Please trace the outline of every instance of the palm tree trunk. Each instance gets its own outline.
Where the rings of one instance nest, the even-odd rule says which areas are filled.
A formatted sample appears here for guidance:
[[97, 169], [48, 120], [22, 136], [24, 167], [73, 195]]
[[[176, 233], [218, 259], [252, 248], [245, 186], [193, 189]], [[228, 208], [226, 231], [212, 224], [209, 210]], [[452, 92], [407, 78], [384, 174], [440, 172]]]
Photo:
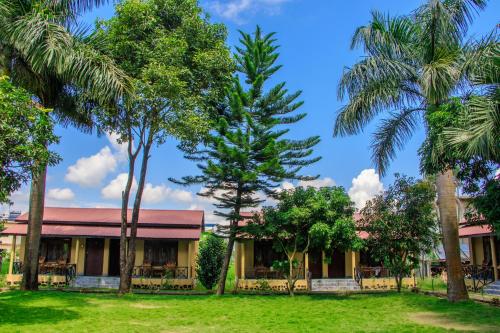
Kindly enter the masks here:
[[438, 196], [438, 205], [443, 238], [443, 242], [446, 259], [448, 282], [448, 300], [452, 302], [466, 300], [469, 298], [464, 279], [464, 274], [462, 268], [459, 243], [458, 222], [456, 198], [456, 187], [452, 170], [448, 169], [438, 175], [436, 181]]
[[23, 290], [38, 290], [38, 261], [44, 209], [44, 205], [46, 181], [47, 166], [43, 165], [33, 173], [29, 202], [29, 214], [24, 256], [23, 263], [23, 276], [20, 288]]

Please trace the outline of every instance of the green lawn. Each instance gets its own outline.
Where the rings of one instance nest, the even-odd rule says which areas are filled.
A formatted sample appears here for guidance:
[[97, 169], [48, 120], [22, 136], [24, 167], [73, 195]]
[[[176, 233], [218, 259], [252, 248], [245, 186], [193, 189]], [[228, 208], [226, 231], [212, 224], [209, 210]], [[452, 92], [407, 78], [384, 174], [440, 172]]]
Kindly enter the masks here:
[[452, 329], [500, 332], [500, 308], [470, 302], [459, 304], [450, 304], [444, 300], [433, 297], [407, 293], [400, 295], [394, 293], [344, 296], [280, 296], [228, 295], [221, 298], [214, 296], [183, 296], [131, 295], [120, 298], [109, 294], [87, 294], [56, 292], [29, 293], [17, 291], [0, 293], [0, 332], [55, 332], [59, 331], [78, 332], [238, 332], [440, 332]]

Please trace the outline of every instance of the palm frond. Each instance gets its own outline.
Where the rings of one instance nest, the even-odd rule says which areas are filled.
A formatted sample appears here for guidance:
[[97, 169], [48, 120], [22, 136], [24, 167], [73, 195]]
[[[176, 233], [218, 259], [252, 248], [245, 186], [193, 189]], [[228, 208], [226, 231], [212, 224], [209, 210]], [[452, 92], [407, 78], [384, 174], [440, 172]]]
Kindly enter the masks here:
[[391, 112], [389, 118], [383, 119], [374, 134], [371, 145], [372, 155], [372, 160], [382, 176], [384, 175], [391, 160], [394, 159], [397, 150], [403, 149], [405, 144], [411, 137], [418, 125], [420, 120], [420, 113], [426, 110], [418, 107], [413, 109], [405, 109], [400, 112]]

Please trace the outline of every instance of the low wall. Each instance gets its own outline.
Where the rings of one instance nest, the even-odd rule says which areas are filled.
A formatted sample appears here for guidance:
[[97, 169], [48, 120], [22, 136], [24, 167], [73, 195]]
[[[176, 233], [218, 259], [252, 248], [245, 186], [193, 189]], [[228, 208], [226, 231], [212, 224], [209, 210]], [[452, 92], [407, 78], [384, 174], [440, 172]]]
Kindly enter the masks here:
[[132, 279], [132, 284], [133, 288], [142, 289], [157, 289], [161, 288], [166, 289], [189, 290], [193, 289], [195, 285], [195, 279], [173, 279], [151, 278], [136, 277]]
[[[281, 291], [285, 292], [288, 291], [287, 284], [288, 286], [288, 281], [283, 279], [237, 279], [237, 289], [241, 290], [252, 291], [267, 291], [265, 290]], [[295, 291], [307, 291], [307, 281], [304, 279], [297, 281], [295, 285]]]
[[[62, 275], [40, 275], [39, 274], [38, 279], [39, 284], [44, 286], [48, 285], [59, 286], [66, 285], [66, 276]], [[6, 276], [6, 281], [10, 286], [15, 286], [20, 284], [22, 280], [22, 274], [10, 274]]]
[[[359, 286], [364, 290], [384, 290], [397, 289], [395, 278], [363, 278], [362, 282], [362, 286]], [[416, 287], [414, 278], [410, 277], [402, 278], [402, 288], [408, 289], [414, 287]]]

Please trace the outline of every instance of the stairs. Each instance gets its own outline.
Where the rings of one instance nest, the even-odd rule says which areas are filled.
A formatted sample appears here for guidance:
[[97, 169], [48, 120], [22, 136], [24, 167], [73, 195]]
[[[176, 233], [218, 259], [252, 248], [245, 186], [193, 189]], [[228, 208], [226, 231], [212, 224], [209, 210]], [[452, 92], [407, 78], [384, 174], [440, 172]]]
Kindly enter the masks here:
[[72, 283], [71, 287], [78, 288], [100, 288], [119, 289], [119, 277], [92, 276], [77, 276]]
[[311, 279], [311, 292], [339, 292], [352, 291], [356, 291], [360, 290], [360, 287], [356, 281], [352, 279]]
[[500, 295], [500, 280], [498, 280], [484, 287], [483, 291], [485, 294], [496, 295]]

